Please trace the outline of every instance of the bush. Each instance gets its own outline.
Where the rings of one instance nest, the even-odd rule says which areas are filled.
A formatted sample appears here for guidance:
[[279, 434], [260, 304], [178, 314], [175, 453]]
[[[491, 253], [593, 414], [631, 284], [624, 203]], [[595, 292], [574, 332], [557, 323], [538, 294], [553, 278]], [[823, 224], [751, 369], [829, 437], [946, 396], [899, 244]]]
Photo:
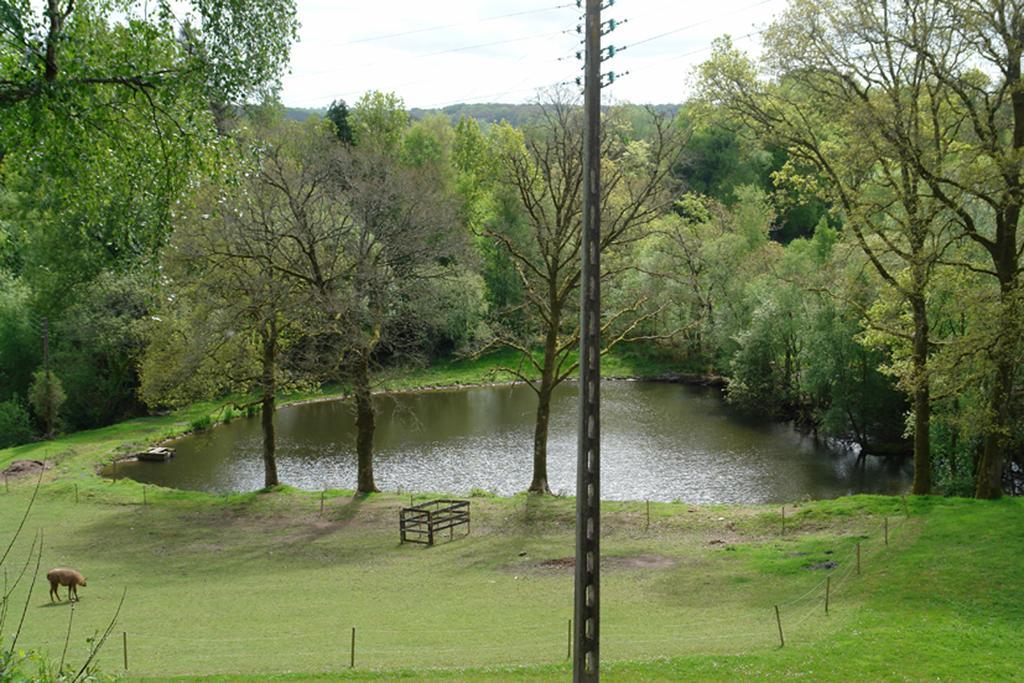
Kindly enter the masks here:
[[29, 390], [29, 400], [36, 414], [44, 424], [46, 438], [52, 438], [57, 428], [59, 412], [66, 398], [61, 382], [54, 372], [49, 370], [41, 369], [34, 374], [33, 382]]
[[205, 431], [211, 429], [213, 425], [213, 417], [206, 415], [195, 419], [190, 424], [191, 430], [197, 432]]
[[16, 399], [0, 402], [0, 449], [21, 444], [30, 441], [34, 436], [28, 411], [20, 401]]

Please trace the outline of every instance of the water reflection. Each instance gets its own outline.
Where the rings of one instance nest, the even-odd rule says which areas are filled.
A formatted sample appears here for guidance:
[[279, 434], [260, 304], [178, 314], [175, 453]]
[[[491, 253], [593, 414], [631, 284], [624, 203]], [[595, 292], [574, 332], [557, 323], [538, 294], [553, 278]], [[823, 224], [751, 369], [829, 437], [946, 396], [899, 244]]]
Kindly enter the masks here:
[[[603, 430], [602, 497], [609, 499], [682, 500], [688, 502], [783, 502], [864, 492], [897, 493], [907, 489], [912, 475], [909, 462], [870, 458], [860, 466], [852, 453], [830, 449], [784, 424], [739, 417], [727, 408], [717, 391], [679, 385], [633, 382], [606, 382], [603, 386]], [[524, 490], [530, 481], [535, 395], [525, 386], [504, 386], [378, 397], [375, 470], [378, 486], [387, 490], [437, 491], [463, 494], [476, 487], [507, 495]], [[174, 444], [178, 456], [168, 463], [134, 463], [118, 466], [119, 475], [166, 486], [218, 492], [253, 490], [263, 485], [259, 418], [238, 419], [205, 434], [183, 438]], [[303, 489], [352, 488], [355, 482], [354, 416], [347, 402], [334, 401], [282, 408], [277, 415], [280, 480]], [[549, 448], [549, 477], [553, 491], [571, 493], [575, 484], [575, 385], [567, 384], [558, 388], [553, 399]]]

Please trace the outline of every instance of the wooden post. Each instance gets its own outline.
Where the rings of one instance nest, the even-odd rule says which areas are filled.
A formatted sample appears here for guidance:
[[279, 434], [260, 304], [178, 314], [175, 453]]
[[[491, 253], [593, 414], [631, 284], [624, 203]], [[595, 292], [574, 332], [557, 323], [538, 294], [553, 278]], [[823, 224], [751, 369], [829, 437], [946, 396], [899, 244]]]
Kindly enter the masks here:
[[412, 494], [410, 494], [410, 500], [409, 507], [413, 507], [414, 505], [414, 498]]
[[856, 545], [856, 569], [857, 575], [861, 575], [861, 545], [859, 541]]
[[567, 650], [567, 659], [571, 659], [572, 655], [572, 620], [570, 617], [568, 620], [568, 627]]
[[350, 668], [354, 668], [355, 656], [356, 630], [357, 629], [353, 626], [351, 630], [350, 662]]
[[780, 640], [780, 647], [784, 647], [784, 639], [783, 632], [781, 624], [781, 619], [778, 605], [775, 605], [775, 612], [777, 620], [778, 629]]
[[784, 504], [781, 508], [781, 535], [784, 536], [785, 534], [785, 508]]
[[127, 672], [128, 668], [128, 659], [127, 640], [127, 636], [126, 632], [123, 632], [123, 656], [124, 668]]
[[649, 530], [650, 522], [650, 502], [648, 499], [646, 502], [646, 524], [645, 531]]
[[888, 518], [886, 515], [884, 518], [884, 533], [885, 545], [888, 546]]
[[319, 516], [321, 517], [323, 516], [325, 497], [325, 492], [323, 491], [321, 492], [320, 505]]
[[428, 545], [432, 546], [434, 543], [434, 529], [432, 517], [432, 512], [428, 511], [427, 515], [428, 531]]
[[826, 583], [825, 606], [825, 612], [827, 616], [829, 613], [830, 591], [830, 575], [826, 577]]

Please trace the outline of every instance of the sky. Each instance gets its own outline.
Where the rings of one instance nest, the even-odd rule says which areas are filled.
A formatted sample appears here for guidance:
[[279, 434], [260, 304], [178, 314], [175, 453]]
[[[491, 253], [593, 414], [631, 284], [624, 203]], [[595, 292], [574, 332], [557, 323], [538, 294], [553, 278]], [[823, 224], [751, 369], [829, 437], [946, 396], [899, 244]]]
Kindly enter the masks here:
[[[284, 78], [281, 99], [286, 106], [321, 108], [340, 98], [352, 105], [366, 90], [392, 91], [404, 99], [406, 107], [437, 108], [458, 103], [519, 103], [534, 100], [539, 89], [563, 82], [572, 84], [583, 64], [574, 58], [583, 37], [575, 31], [582, 14], [573, 0], [436, 0], [430, 3], [417, 0], [297, 0], [301, 39], [292, 49], [290, 71]], [[756, 53], [760, 31], [785, 7], [786, 0], [617, 0], [601, 16], [623, 23], [603, 38], [603, 45], [625, 48], [603, 67], [622, 75], [604, 93], [609, 100], [639, 103], [676, 103], [687, 99], [694, 67], [709, 56], [712, 40], [728, 32], [738, 47]]]

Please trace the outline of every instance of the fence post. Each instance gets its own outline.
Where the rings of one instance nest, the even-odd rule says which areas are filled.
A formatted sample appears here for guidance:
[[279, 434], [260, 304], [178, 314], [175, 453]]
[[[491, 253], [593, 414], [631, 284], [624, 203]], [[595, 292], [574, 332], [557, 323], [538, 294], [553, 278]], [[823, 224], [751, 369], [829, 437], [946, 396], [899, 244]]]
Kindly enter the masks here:
[[784, 641], [783, 631], [781, 623], [781, 619], [778, 605], [775, 605], [775, 612], [777, 621], [778, 629], [780, 640], [780, 647], [784, 647], [785, 642]]
[[319, 516], [321, 517], [323, 516], [324, 506], [325, 492], [323, 491], [321, 492], [320, 505]]
[[355, 656], [356, 632], [356, 628], [353, 626], [351, 629], [351, 635], [350, 658], [350, 668], [354, 668]]
[[781, 508], [781, 535], [784, 536], [785, 534], [785, 504]]
[[856, 569], [857, 575], [861, 575], [861, 544], [859, 541], [856, 545]]
[[650, 502], [648, 499], [646, 502], [646, 522], [645, 531], [649, 531], [650, 521]]
[[432, 516], [432, 512], [428, 511], [427, 513], [428, 533], [428, 545], [432, 546], [434, 543], [434, 526]]
[[127, 672], [128, 668], [128, 658], [127, 639], [127, 635], [125, 631], [123, 631], [123, 656], [124, 668]]
[[572, 618], [568, 618], [567, 643], [567, 659], [571, 659], [572, 655]]
[[886, 515], [884, 518], [884, 533], [885, 545], [888, 546], [888, 518]]
[[826, 577], [826, 583], [825, 606], [825, 612], [827, 616], [829, 613], [830, 589], [830, 575]]

